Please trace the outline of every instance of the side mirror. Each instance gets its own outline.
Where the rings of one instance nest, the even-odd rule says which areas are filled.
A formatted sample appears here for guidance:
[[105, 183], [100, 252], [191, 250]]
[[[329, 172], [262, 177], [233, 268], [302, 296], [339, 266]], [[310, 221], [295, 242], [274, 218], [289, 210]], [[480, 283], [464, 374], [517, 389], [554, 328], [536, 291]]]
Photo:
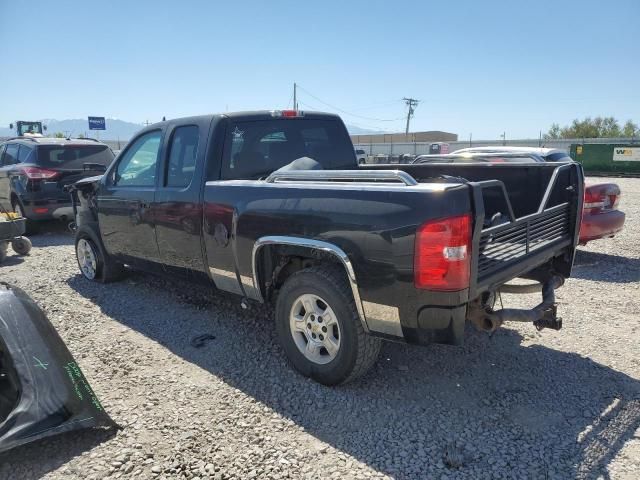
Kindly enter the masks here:
[[45, 125], [43, 125], [43, 131], [47, 131], [47, 126]]
[[9, 128], [11, 129], [15, 128], [14, 127], [13, 123], [10, 123]]

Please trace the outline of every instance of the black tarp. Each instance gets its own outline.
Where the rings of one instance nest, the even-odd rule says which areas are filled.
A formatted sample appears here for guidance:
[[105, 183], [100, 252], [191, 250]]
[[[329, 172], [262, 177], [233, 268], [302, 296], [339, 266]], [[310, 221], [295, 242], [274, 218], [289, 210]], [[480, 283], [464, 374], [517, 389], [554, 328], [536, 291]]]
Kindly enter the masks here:
[[24, 291], [0, 282], [0, 452], [4, 451], [22, 444], [60, 433], [83, 428], [115, 425], [103, 408], [70, 352], [42, 310]]

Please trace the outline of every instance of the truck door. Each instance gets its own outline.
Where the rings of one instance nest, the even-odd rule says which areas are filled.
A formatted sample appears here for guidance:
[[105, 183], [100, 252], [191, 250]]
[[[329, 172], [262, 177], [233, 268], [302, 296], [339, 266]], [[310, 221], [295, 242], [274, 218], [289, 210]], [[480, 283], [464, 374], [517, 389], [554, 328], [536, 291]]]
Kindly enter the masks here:
[[153, 206], [153, 212], [156, 228], [156, 234], [160, 257], [163, 263], [169, 266], [202, 272], [206, 272], [201, 241], [203, 216], [200, 195], [203, 179], [206, 147], [210, 121], [195, 119], [187, 124], [170, 125], [167, 129], [164, 149], [167, 153], [162, 164], [160, 180]]
[[101, 236], [108, 252], [123, 259], [129, 263], [137, 264], [145, 261], [158, 262], [160, 258], [156, 240], [154, 220], [150, 210], [154, 200], [163, 132], [161, 128], [143, 133], [129, 144], [119, 157], [116, 163], [106, 174], [97, 197], [98, 212]]

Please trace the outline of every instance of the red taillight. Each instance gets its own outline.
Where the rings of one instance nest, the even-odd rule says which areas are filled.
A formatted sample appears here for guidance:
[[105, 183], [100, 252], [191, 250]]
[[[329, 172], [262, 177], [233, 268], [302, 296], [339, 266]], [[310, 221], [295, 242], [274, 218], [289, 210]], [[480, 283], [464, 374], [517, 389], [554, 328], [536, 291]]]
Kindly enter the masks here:
[[596, 185], [585, 186], [584, 197], [584, 204], [583, 209], [592, 213], [594, 213], [599, 210], [611, 210], [617, 208], [620, 200], [621, 193], [617, 184], [596, 184]]
[[38, 180], [43, 179], [48, 180], [53, 179], [61, 173], [56, 171], [37, 167], [23, 167], [19, 170], [30, 180]]
[[428, 222], [419, 227], [416, 233], [414, 267], [414, 280], [416, 288], [446, 291], [454, 291], [469, 288], [471, 243], [471, 216], [467, 214]]

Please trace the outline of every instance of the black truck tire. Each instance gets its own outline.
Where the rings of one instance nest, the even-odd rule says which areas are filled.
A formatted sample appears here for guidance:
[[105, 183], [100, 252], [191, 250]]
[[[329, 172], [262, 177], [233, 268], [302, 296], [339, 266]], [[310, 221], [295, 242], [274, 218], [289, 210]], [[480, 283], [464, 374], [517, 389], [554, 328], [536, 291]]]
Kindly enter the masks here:
[[[353, 296], [343, 270], [333, 265], [322, 265], [301, 270], [288, 277], [279, 293], [276, 304], [276, 326], [279, 340], [290, 362], [301, 373], [324, 385], [333, 385], [344, 384], [356, 379], [368, 371], [375, 362], [380, 351], [381, 341], [365, 332], [358, 314]], [[331, 352], [323, 345], [331, 345]]]
[[125, 272], [124, 265], [114, 260], [106, 251], [101, 243], [89, 229], [79, 229], [76, 234], [75, 242], [76, 256], [81, 273], [88, 280], [104, 283], [109, 283], [119, 280], [123, 277]]

